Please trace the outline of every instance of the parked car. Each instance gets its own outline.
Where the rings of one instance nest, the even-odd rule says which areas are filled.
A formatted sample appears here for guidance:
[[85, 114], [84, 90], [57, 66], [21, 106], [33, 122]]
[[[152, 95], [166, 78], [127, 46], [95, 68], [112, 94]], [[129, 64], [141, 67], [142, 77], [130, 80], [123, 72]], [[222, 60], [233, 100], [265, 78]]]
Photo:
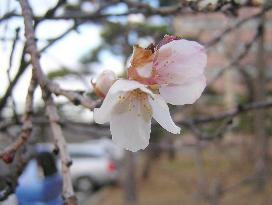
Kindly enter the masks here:
[[97, 139], [93, 139], [86, 142], [83, 144], [89, 144], [92, 148], [94, 145], [97, 149], [98, 147], [102, 149], [103, 149], [108, 157], [115, 161], [119, 169], [122, 164], [124, 155], [124, 149], [120, 148], [120, 147], [113, 143], [111, 139], [105, 137], [103, 138]]
[[78, 144], [68, 144], [68, 150], [70, 154], [73, 161], [72, 166], [70, 167], [73, 183], [76, 191], [83, 192], [91, 192], [104, 185], [113, 183], [117, 181], [119, 172], [116, 165], [115, 161], [109, 157], [108, 153], [105, 150], [90, 144], [89, 143], [85, 144], [78, 143]]
[[[122, 160], [124, 155], [124, 151], [113, 143], [110, 139], [103, 138], [101, 139], [96, 139], [90, 140], [86, 142], [74, 143], [69, 143], [67, 146], [68, 151], [71, 156], [73, 162], [71, 168], [70, 166], [72, 180], [76, 191], [80, 192], [89, 193], [105, 185], [112, 184], [118, 181], [119, 177], [120, 170], [122, 165]], [[52, 150], [53, 148], [53, 144], [43, 143], [37, 146], [37, 151]], [[60, 160], [58, 163], [60, 169]]]

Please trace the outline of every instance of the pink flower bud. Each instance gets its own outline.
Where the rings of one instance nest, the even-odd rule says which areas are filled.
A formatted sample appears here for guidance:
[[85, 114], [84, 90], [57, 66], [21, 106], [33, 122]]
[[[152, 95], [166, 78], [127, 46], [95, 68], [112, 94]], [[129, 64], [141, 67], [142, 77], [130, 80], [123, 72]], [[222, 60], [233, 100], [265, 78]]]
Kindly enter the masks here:
[[15, 156], [15, 152], [17, 152], [13, 149], [10, 150], [6, 152], [2, 155], [2, 159], [5, 163], [9, 164], [13, 162]]
[[113, 84], [117, 79], [117, 77], [115, 73], [113, 71], [109, 70], [105, 70], [97, 77], [95, 82], [92, 82], [92, 84], [94, 88], [95, 93], [100, 97], [104, 98], [106, 95], [108, 91]]

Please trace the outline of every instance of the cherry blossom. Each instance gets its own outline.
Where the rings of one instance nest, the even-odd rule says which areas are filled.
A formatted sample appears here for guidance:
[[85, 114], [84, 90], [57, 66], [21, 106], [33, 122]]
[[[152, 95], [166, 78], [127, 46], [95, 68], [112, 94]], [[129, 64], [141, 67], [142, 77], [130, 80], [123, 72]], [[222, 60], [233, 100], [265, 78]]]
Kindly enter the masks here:
[[155, 94], [145, 85], [133, 80], [120, 79], [113, 84], [109, 90], [100, 108], [94, 109], [94, 119], [96, 123], [103, 124], [109, 122], [113, 141], [121, 147], [134, 152], [145, 148], [149, 143], [151, 128], [151, 121], [152, 117], [164, 128], [168, 131], [175, 134], [180, 133], [180, 128], [176, 126], [171, 117], [167, 104], [160, 95]]
[[152, 45], [147, 48], [142, 48], [138, 46], [134, 46], [133, 54], [130, 62], [130, 66], [128, 72], [129, 79], [135, 80], [149, 86], [152, 90], [157, 89], [166, 102], [175, 105], [192, 104], [199, 98], [206, 85], [206, 79], [204, 75], [204, 69], [207, 63], [207, 56], [203, 46], [196, 42], [183, 39], [167, 35], [156, 45]]
[[128, 80], [124, 79], [120, 79], [116, 81], [116, 76], [111, 73], [102, 73], [94, 85], [96, 93], [100, 96], [105, 97], [102, 106], [94, 110], [94, 121], [100, 124], [109, 123], [113, 141], [120, 146], [131, 151], [136, 151], [145, 148], [149, 143], [151, 128], [151, 121], [152, 117], [164, 128], [170, 132], [176, 134], [180, 133], [180, 128], [176, 126], [171, 117], [167, 103], [177, 105], [192, 104], [199, 98], [206, 85], [206, 80], [204, 74], [204, 69], [207, 63], [207, 58], [205, 50], [203, 46], [196, 42], [183, 39], [167, 35], [156, 45], [152, 44], [148, 48], [143, 48], [135, 45], [128, 70]]

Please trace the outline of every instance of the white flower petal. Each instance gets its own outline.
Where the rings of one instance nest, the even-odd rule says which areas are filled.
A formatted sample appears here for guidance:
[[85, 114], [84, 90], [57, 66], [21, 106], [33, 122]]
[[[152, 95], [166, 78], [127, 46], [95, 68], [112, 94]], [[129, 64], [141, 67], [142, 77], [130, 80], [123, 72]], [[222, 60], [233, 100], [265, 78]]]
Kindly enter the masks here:
[[146, 88], [146, 86], [136, 81], [132, 80], [121, 79], [117, 81], [113, 84], [113, 85], [109, 91], [109, 94], [112, 94], [120, 92], [120, 91], [125, 92], [131, 91], [137, 89], [139, 89], [148, 94], [153, 95], [153, 94], [150, 90]]
[[171, 117], [168, 106], [162, 97], [158, 95], [155, 95], [153, 98], [149, 97], [149, 102], [152, 108], [153, 114], [152, 114], [154, 119], [164, 128], [168, 131], [174, 134], [179, 134], [180, 132], [180, 128], [177, 126], [176, 126]]
[[156, 58], [155, 56], [154, 66], [160, 75], [160, 79], [162, 83], [167, 83], [180, 84], [185, 83], [188, 79], [196, 77], [203, 74], [205, 67], [207, 63], [207, 56], [204, 47], [198, 43], [194, 41], [185, 40], [184, 38], [180, 40], [175, 40], [162, 46], [158, 51]]
[[105, 98], [100, 108], [95, 108], [94, 111], [93, 116], [94, 114], [94, 120], [96, 123], [103, 124], [110, 121], [110, 116], [113, 108], [118, 102], [118, 93], [112, 94], [108, 93]]
[[141, 102], [142, 101], [136, 100], [132, 102], [135, 106], [131, 106], [132, 109], [126, 112], [113, 112], [111, 116], [110, 123], [110, 128], [112, 136], [113, 141], [118, 145], [123, 148], [127, 149], [134, 152], [138, 151], [138, 150], [146, 148], [149, 143], [150, 134], [151, 130], [151, 116], [147, 118], [145, 113], [141, 113], [143, 112]]
[[137, 69], [138, 74], [142, 77], [147, 78], [151, 77], [152, 73], [152, 62], [145, 64], [142, 66], [138, 68]]
[[159, 90], [159, 91], [161, 95], [165, 100], [167, 102], [174, 105], [178, 105], [191, 104], [193, 103], [199, 98], [203, 91], [206, 85], [206, 80], [204, 75], [201, 75], [196, 78], [191, 79], [186, 82], [186, 83], [178, 85], [162, 85]]
[[119, 96], [126, 92], [137, 89], [139, 89], [148, 94], [153, 95], [153, 93], [142, 84], [136, 81], [130, 80], [120, 79], [115, 82], [111, 87], [108, 92], [100, 108], [95, 108], [94, 111], [94, 121], [100, 124], [103, 124], [110, 121], [110, 119], [111, 113], [114, 107], [118, 102], [118, 100]]

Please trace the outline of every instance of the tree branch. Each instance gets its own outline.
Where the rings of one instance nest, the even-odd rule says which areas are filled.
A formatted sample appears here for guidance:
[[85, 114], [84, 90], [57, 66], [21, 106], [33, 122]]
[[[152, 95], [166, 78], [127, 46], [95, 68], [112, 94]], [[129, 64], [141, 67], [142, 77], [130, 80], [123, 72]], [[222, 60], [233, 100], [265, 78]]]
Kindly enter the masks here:
[[55, 142], [60, 152], [61, 163], [63, 179], [63, 190], [64, 204], [71, 205], [77, 205], [76, 199], [73, 188], [72, 183], [69, 167], [71, 165], [71, 161], [68, 152], [66, 148], [66, 143], [59, 122], [59, 117], [52, 97], [47, 85], [47, 81], [44, 74], [39, 61], [40, 54], [38, 51], [35, 39], [33, 24], [33, 17], [31, 9], [29, 4], [27, 0], [20, 0], [20, 4], [22, 9], [22, 13], [24, 18], [25, 30], [25, 34], [27, 41], [27, 50], [31, 56], [31, 61], [32, 65], [35, 70], [37, 79], [42, 91], [43, 99], [46, 105], [46, 109], [49, 119]]
[[[24, 58], [25, 53], [26, 49], [26, 46], [24, 46], [21, 57], [20, 58], [20, 65], [18, 71], [6, 90], [6, 91], [2, 97], [1, 96], [0, 107], [0, 113], [6, 105], [8, 99], [11, 94], [12, 91], [15, 86], [22, 75], [25, 71], [27, 67], [30, 63], [30, 61], [26, 62]], [[50, 40], [48, 44], [42, 48], [39, 52], [41, 53], [43, 52], [50, 47], [59, 40], [63, 38], [65, 36], [70, 32], [77, 28], [82, 23], [78, 23], [72, 26], [56, 38]]]
[[233, 118], [243, 113], [249, 112], [249, 111], [262, 109], [271, 108], [272, 106], [272, 101], [271, 99], [269, 100], [262, 101], [250, 103], [242, 105], [238, 105], [237, 107], [230, 111], [223, 112], [219, 114], [214, 115], [202, 116], [201, 116], [187, 120], [183, 120], [178, 123], [181, 124], [187, 125], [191, 123], [198, 124], [206, 123], [223, 120], [226, 119]]
[[244, 24], [251, 20], [261, 17], [263, 14], [271, 10], [272, 9], [272, 5], [271, 4], [264, 7], [258, 12], [255, 14], [248, 17], [242, 19], [238, 21], [234, 24], [228, 27], [219, 34], [214, 38], [207, 43], [205, 47], [208, 48], [215, 45], [216, 44], [220, 42], [223, 38], [224, 37], [231, 32], [236, 29], [240, 27]]
[[75, 105], [81, 105], [87, 108], [93, 110], [100, 102], [101, 104], [101, 100], [94, 101], [88, 97], [84, 96], [79, 93], [75, 91], [62, 89], [58, 84], [48, 83], [48, 88], [51, 93], [53, 93], [58, 96], [59, 95], [65, 96], [68, 99]]
[[218, 69], [219, 71], [213, 78], [208, 81], [207, 86], [210, 86], [225, 73], [225, 71], [239, 63], [242, 59], [246, 57], [253, 45], [257, 38], [259, 37], [260, 33], [260, 29], [258, 28], [256, 33], [251, 40], [244, 45], [244, 47], [240, 53], [236, 56], [226, 65], [221, 68]]
[[1, 151], [0, 156], [5, 162], [10, 163], [11, 163], [14, 157], [16, 152], [20, 147], [24, 145], [24, 144], [30, 136], [31, 135], [32, 127], [32, 123], [33, 103], [33, 98], [35, 89], [37, 84], [34, 73], [32, 74], [32, 78], [29, 86], [27, 95], [26, 100], [25, 112], [23, 116], [23, 120], [22, 129], [19, 136], [16, 141], [9, 146], [2, 152]]
[[[10, 74], [13, 62], [13, 58], [15, 50], [16, 44], [18, 42], [19, 36], [20, 28], [16, 28], [15, 32], [15, 36], [13, 41], [9, 60], [9, 65], [7, 71], [7, 76], [9, 83], [10, 85], [11, 83], [11, 78]], [[18, 114], [17, 113], [16, 104], [14, 99], [12, 95], [12, 92], [11, 94], [11, 98], [13, 110], [13, 113], [16, 121], [19, 122]]]
[[2, 111], [4, 107], [5, 107], [9, 97], [10, 96], [13, 89], [17, 83], [19, 79], [26, 69], [27, 68], [27, 64], [24, 59], [24, 54], [26, 47], [24, 46], [21, 57], [20, 58], [20, 65], [18, 70], [14, 78], [10, 83], [4, 94], [1, 98], [0, 105], [0, 115]]

